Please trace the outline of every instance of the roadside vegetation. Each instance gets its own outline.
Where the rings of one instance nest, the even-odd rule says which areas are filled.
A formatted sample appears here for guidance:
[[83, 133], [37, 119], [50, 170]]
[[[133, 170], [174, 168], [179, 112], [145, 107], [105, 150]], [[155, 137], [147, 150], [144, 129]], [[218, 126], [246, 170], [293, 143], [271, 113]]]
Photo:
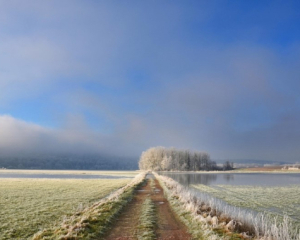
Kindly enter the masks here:
[[144, 172], [139, 174], [125, 186], [112, 193], [107, 197], [95, 203], [91, 206], [84, 209], [70, 216], [65, 218], [62, 222], [52, 227], [42, 230], [34, 235], [33, 240], [48, 239], [91, 239], [98, 238], [102, 236], [109, 227], [112, 221], [127, 204], [132, 198], [137, 187], [142, 184], [146, 176], [146, 172]]
[[198, 210], [196, 210], [197, 200], [187, 189], [172, 179], [171, 178], [159, 175], [157, 173], [153, 172], [155, 176], [159, 181], [170, 204], [174, 211], [179, 217], [182, 222], [187, 226], [189, 231], [194, 239], [205, 240], [221, 240], [227, 238], [223, 238], [222, 234], [217, 234], [213, 231], [208, 222], [201, 220], [198, 215]]
[[208, 186], [199, 184], [197, 185], [191, 185], [202, 192], [206, 192], [219, 199], [221, 199], [234, 206], [245, 208], [253, 210], [257, 212], [264, 212], [274, 217], [278, 217], [279, 222], [283, 220], [284, 215], [288, 215], [293, 223], [294, 227], [300, 229], [300, 185], [277, 187], [245, 186], [222, 185], [212, 186]]
[[41, 229], [51, 226], [53, 223], [62, 221], [63, 217], [71, 214], [93, 204], [95, 202], [109, 194], [113, 191], [124, 186], [132, 180], [130, 179], [95, 179], [91, 180], [81, 179], [1, 179], [0, 184], [0, 214], [1, 218], [0, 227], [0, 239], [24, 239], [28, 238]]
[[156, 174], [155, 175], [159, 180], [165, 191], [172, 206], [182, 220], [188, 227], [192, 235], [197, 239], [261, 239], [284, 240], [300, 240], [300, 234], [299, 229], [293, 227], [290, 220], [287, 216], [283, 217], [282, 221], [278, 222], [273, 218], [262, 213], [255, 214], [254, 212], [241, 209], [230, 205], [221, 200], [219, 200], [206, 193], [204, 193], [182, 186], [177, 182], [170, 178]]

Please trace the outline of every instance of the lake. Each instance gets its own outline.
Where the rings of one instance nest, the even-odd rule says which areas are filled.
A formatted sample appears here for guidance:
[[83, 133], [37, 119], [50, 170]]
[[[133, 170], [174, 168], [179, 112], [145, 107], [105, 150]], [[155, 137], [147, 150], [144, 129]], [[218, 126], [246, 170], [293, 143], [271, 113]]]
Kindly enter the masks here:
[[0, 179], [3, 178], [40, 178], [59, 179], [112, 179], [129, 178], [133, 178], [129, 176], [120, 176], [106, 175], [102, 175], [90, 174], [92, 175], [84, 174], [37, 174], [31, 174], [13, 173], [0, 173]]
[[183, 185], [187, 186], [196, 184], [213, 185], [237, 185], [260, 186], [285, 186], [299, 184], [300, 186], [300, 173], [238, 173], [186, 173], [162, 172], [158, 173], [160, 174], [172, 178]]

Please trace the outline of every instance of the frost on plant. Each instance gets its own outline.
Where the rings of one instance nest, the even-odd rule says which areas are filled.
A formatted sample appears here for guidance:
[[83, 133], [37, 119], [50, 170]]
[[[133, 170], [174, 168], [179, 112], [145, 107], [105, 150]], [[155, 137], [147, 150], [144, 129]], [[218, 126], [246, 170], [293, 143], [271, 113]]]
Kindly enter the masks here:
[[[202, 232], [207, 236], [202, 239], [215, 238], [215, 233], [219, 234], [219, 238], [216, 239], [226, 238], [226, 234], [230, 233], [236, 239], [243, 239], [247, 238], [258, 239], [283, 240], [300, 240], [300, 234], [299, 229], [295, 229], [292, 225], [289, 217], [285, 216], [282, 221], [277, 221], [277, 219], [266, 214], [258, 213], [232, 206], [221, 200], [214, 197], [209, 194], [201, 192], [185, 187], [184, 187], [177, 182], [170, 178], [156, 174], [155, 174], [164, 187], [170, 201], [174, 201], [174, 199], [179, 202], [178, 207], [182, 214], [183, 209], [191, 215], [194, 221], [202, 222]], [[192, 224], [191, 221], [188, 223]]]
[[51, 228], [43, 230], [34, 235], [33, 240], [48, 239], [91, 239], [98, 238], [103, 235], [112, 220], [127, 204], [131, 200], [134, 193], [134, 189], [145, 179], [146, 171], [138, 175], [129, 183], [125, 186], [115, 191], [105, 198], [96, 203], [80, 212], [77, 213], [68, 218], [65, 218], [63, 222], [59, 226], [55, 226]]

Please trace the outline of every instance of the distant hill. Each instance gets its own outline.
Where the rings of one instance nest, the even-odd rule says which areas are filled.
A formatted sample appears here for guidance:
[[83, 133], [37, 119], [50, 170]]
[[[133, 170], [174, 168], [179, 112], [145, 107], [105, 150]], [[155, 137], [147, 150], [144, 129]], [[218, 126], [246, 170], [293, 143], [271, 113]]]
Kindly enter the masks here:
[[67, 154], [65, 155], [45, 155], [23, 156], [18, 156], [0, 157], [0, 168], [15, 169], [57, 169], [65, 170], [63, 169], [78, 170], [134, 170], [138, 169], [138, 160], [134, 158], [120, 157], [107, 156], [101, 155], [77, 155]]

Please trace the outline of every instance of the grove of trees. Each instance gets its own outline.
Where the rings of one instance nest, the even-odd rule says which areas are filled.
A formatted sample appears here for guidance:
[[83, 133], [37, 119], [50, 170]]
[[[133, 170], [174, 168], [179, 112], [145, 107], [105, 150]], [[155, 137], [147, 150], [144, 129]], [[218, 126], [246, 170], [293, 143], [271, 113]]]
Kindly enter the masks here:
[[205, 152], [197, 152], [199, 151], [192, 152], [188, 150], [181, 150], [173, 148], [154, 147], [142, 152], [139, 163], [139, 168], [142, 170], [168, 171], [183, 171], [214, 170], [218, 170], [215, 162], [210, 160], [209, 154]]

